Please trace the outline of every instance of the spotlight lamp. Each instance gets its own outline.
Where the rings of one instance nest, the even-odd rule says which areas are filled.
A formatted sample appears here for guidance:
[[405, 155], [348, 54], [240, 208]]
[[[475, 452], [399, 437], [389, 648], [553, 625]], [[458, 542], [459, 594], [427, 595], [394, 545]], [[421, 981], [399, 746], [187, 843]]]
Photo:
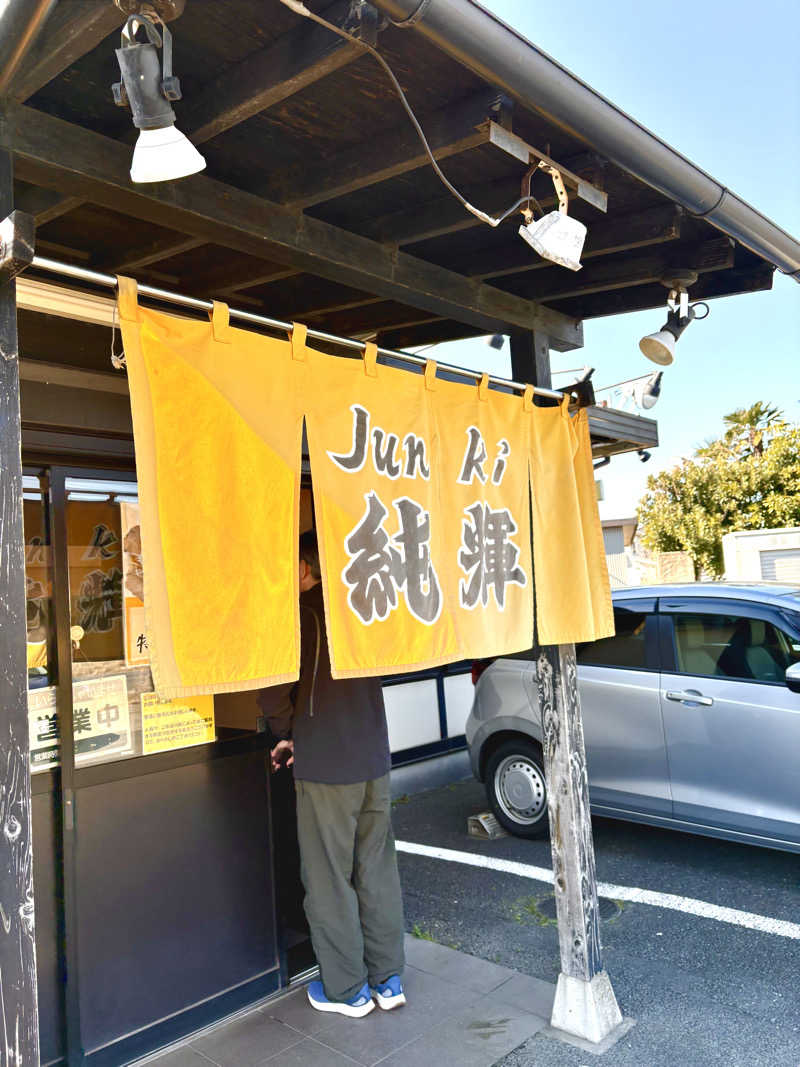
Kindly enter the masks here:
[[657, 402], [660, 396], [663, 371], [659, 371], [637, 380], [634, 386], [633, 397], [636, 406], [645, 410], [651, 409]]
[[491, 348], [500, 351], [504, 346], [505, 342], [505, 338], [503, 334], [493, 334], [488, 338], [486, 342]]
[[649, 461], [651, 457], [651, 453], [649, 451], [642, 449], [637, 450], [637, 454], [641, 462], [645, 463]]
[[[557, 168], [541, 160], [528, 170], [523, 181], [523, 197], [527, 181], [527, 205], [521, 210], [526, 223], [519, 228], [519, 235], [542, 257], [574, 271], [581, 270], [580, 257], [588, 230], [582, 222], [568, 215], [568, 199], [562, 175]], [[558, 210], [552, 211], [535, 220], [529, 205], [533, 198], [529, 195], [532, 175], [540, 168], [547, 172], [552, 179], [559, 203]]]
[[[709, 313], [709, 306], [704, 302], [696, 302], [690, 306], [688, 292], [684, 285], [677, 283], [670, 291], [667, 302], [668, 310], [667, 320], [659, 331], [645, 336], [639, 342], [640, 351], [654, 363], [664, 366], [671, 364], [674, 360], [675, 346], [682, 333], [694, 319], [705, 319]], [[705, 308], [705, 314], [699, 315], [697, 309]]]
[[[121, 33], [121, 47], [115, 51], [123, 80], [112, 86], [115, 104], [122, 107], [130, 107], [134, 125], [140, 131], [134, 150], [130, 173], [132, 181], [137, 183], [173, 180], [198, 172], [206, 166], [205, 159], [184, 135], [174, 126], [176, 117], [170, 103], [181, 98], [180, 80], [172, 74], [172, 36], [166, 25], [157, 17], [140, 13], [127, 18]], [[137, 41], [139, 29], [144, 29], [147, 42]], [[163, 70], [158, 54], [158, 48], [162, 48]], [[161, 24], [161, 34], [156, 25], [156, 20]]]

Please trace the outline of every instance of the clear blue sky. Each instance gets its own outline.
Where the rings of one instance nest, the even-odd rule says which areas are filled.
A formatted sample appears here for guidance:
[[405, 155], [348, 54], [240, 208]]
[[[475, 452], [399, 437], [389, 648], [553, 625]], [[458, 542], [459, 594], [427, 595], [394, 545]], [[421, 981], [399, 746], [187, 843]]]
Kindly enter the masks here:
[[[624, 0], [601, 4], [581, 0], [568, 7], [525, 0], [483, 0], [484, 5], [538, 46], [794, 236], [800, 236], [800, 0], [765, 0], [757, 5], [739, 0], [679, 0], [668, 6]], [[634, 455], [619, 457], [601, 472], [606, 497], [600, 513], [609, 518], [633, 514], [648, 474], [667, 466], [722, 429], [722, 415], [760, 399], [779, 405], [791, 421], [800, 422], [800, 285], [777, 272], [772, 291], [713, 300], [708, 320], [693, 324], [680, 339], [674, 364], [665, 370], [660, 401], [650, 414], [658, 419], [661, 444], [646, 465]], [[663, 324], [660, 310], [587, 321], [584, 350], [570, 354], [553, 353], [553, 368], [593, 365], [595, 388], [656, 369], [638, 350], [638, 338]], [[432, 354], [444, 361], [508, 372], [507, 350], [498, 355], [479, 340], [438, 346]]]

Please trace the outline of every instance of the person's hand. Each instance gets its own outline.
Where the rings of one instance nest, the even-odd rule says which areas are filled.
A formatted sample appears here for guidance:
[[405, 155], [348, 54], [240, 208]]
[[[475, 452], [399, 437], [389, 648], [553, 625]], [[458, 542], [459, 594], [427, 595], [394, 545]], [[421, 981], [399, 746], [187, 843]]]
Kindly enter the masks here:
[[292, 740], [281, 740], [271, 751], [271, 768], [274, 773], [284, 767], [291, 767], [294, 762], [294, 744]]

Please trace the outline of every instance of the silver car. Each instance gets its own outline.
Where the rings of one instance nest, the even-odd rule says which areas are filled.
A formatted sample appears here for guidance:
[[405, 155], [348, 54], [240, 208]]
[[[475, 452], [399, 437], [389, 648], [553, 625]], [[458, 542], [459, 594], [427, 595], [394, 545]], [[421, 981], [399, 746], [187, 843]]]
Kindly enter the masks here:
[[[617, 635], [576, 648], [592, 811], [597, 814], [800, 852], [800, 589], [776, 584], [701, 584], [627, 588], [612, 592]], [[542, 734], [534, 665], [528, 654], [473, 665], [474, 703], [465, 730], [475, 776], [485, 783], [489, 802], [500, 824], [518, 836], [535, 837], [547, 833], [547, 796], [541, 749]]]

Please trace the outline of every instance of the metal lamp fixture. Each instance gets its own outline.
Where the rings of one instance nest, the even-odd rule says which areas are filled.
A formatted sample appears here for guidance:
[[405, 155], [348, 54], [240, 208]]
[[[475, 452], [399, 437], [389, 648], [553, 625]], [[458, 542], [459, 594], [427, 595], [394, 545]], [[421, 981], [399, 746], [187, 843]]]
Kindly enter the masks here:
[[621, 400], [619, 410], [624, 410], [629, 403], [640, 409], [648, 410], [654, 407], [660, 397], [663, 372], [659, 371], [602, 387], [597, 391], [602, 392], [616, 390]]
[[535, 220], [529, 206], [522, 211], [526, 223], [519, 228], [519, 235], [542, 257], [574, 271], [581, 270], [580, 257], [588, 229], [581, 221], [568, 216], [568, 200], [563, 178], [557, 168], [541, 160], [529, 170], [526, 176], [530, 192], [530, 178], [537, 169], [543, 169], [551, 176], [559, 203], [558, 210], [552, 211]]
[[[117, 106], [130, 106], [134, 124], [140, 131], [134, 150], [130, 174], [133, 182], [156, 182], [181, 178], [205, 169], [205, 159], [184, 135], [174, 125], [176, 117], [170, 102], [181, 98], [180, 82], [172, 73], [172, 36], [166, 25], [161, 21], [161, 34], [150, 16], [141, 13], [128, 17], [122, 30], [120, 48], [115, 51], [123, 80], [111, 86]], [[137, 41], [136, 36], [140, 28], [145, 28], [147, 43]], [[163, 72], [157, 49], [163, 48]]]
[[[675, 277], [664, 279], [663, 284], [671, 286], [667, 302], [669, 310], [667, 320], [659, 331], [645, 336], [639, 342], [640, 351], [654, 363], [665, 366], [674, 362], [675, 346], [682, 333], [695, 318], [704, 319], [710, 311], [706, 303], [700, 301], [690, 306], [687, 286], [698, 279], [694, 272], [684, 272]], [[705, 315], [698, 315], [696, 308], [705, 307]]]
[[635, 404], [641, 409], [648, 410], [655, 406], [660, 396], [661, 386], [661, 381], [663, 377], [663, 371], [658, 371], [648, 376], [637, 380], [634, 385], [633, 396]]

